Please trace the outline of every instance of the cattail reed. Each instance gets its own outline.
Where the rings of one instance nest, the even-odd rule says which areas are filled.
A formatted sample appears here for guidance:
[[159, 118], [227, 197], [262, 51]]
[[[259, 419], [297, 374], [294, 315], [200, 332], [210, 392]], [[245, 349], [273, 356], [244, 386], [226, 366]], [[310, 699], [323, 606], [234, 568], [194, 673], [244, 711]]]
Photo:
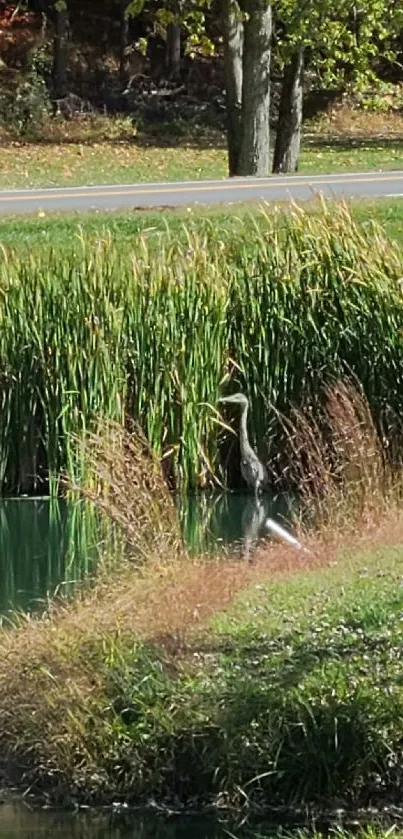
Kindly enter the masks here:
[[75, 439], [90, 428], [95, 417], [124, 423], [130, 419], [139, 423], [156, 455], [162, 458], [165, 472], [171, 484], [184, 490], [207, 485], [215, 473], [223, 479], [229, 462], [237, 457], [236, 447], [221, 426], [214, 407], [221, 390], [242, 389], [251, 399], [251, 435], [262, 445], [261, 456], [274, 461], [282, 439], [274, 408], [283, 413], [310, 400], [320, 402], [324, 380], [353, 374], [359, 380], [379, 427], [392, 444], [398, 437], [403, 409], [403, 314], [401, 288], [403, 257], [379, 230], [355, 225], [346, 207], [323, 206], [319, 214], [298, 210], [241, 220], [228, 231], [219, 223], [190, 221], [180, 237], [168, 229], [157, 237], [147, 231], [122, 245], [108, 235], [96, 242], [82, 235], [61, 257], [55, 251], [35, 249], [28, 257], [9, 251], [0, 252], [0, 488], [4, 494], [42, 491], [45, 483], [56, 494], [62, 472], [77, 482], [77, 471], [87, 467], [77, 459]]

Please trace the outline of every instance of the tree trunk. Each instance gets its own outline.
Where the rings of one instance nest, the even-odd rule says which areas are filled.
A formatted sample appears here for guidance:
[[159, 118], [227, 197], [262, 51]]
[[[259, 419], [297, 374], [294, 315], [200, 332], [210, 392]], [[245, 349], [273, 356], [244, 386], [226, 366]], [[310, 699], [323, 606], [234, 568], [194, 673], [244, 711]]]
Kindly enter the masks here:
[[227, 136], [229, 167], [229, 176], [237, 175], [241, 144], [242, 90], [242, 64], [243, 42], [243, 28], [240, 9], [236, 0], [223, 0], [222, 9], [224, 36], [224, 65], [226, 96], [227, 122]]
[[55, 14], [55, 30], [53, 46], [53, 68], [52, 73], [54, 94], [56, 99], [61, 99], [67, 94], [67, 46], [69, 22], [67, 4], [66, 0], [57, 0], [54, 6]]
[[290, 173], [297, 172], [300, 149], [301, 126], [302, 122], [303, 92], [304, 49], [301, 45], [295, 51], [289, 63], [285, 68], [280, 101], [278, 122], [273, 164], [273, 173]]
[[181, 28], [179, 24], [174, 22], [168, 24], [167, 30], [166, 51], [166, 64], [168, 77], [173, 80], [177, 80], [180, 78], [181, 66]]
[[119, 72], [120, 82], [123, 87], [126, 87], [129, 77], [129, 58], [128, 54], [129, 38], [129, 18], [127, 12], [128, 0], [121, 0], [120, 11], [120, 22], [119, 45]]
[[242, 9], [247, 16], [244, 22], [242, 102], [242, 131], [241, 146], [237, 173], [245, 175], [267, 176], [269, 167], [269, 148], [270, 134], [269, 115], [270, 93], [270, 61], [272, 26], [272, 11], [268, 0], [243, 0]]

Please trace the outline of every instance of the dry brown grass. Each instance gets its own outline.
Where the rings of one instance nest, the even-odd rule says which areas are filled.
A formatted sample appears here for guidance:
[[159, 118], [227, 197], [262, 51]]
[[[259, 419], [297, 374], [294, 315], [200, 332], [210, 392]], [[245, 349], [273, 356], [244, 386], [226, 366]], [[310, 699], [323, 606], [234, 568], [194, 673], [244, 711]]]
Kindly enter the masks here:
[[388, 465], [379, 431], [376, 427], [366, 398], [356, 383], [337, 381], [326, 390], [323, 409], [314, 409], [309, 405], [301, 409], [293, 409], [288, 418], [283, 418], [284, 436], [283, 472], [296, 488], [303, 501], [305, 519], [316, 527], [322, 534], [342, 530], [346, 533], [350, 530], [365, 530], [368, 523], [382, 520], [397, 491]]
[[336, 138], [347, 138], [352, 137], [357, 139], [374, 138], [385, 138], [398, 139], [403, 137], [403, 115], [402, 111], [370, 112], [352, 107], [349, 103], [343, 102], [335, 105], [316, 122], [315, 133], [324, 133]]
[[124, 534], [127, 548], [126, 552], [132, 560], [145, 562], [162, 551], [169, 559], [180, 552], [182, 543], [178, 519], [172, 497], [166, 486], [159, 461], [153, 456], [144, 435], [139, 427], [133, 426], [130, 431], [115, 422], [103, 420], [99, 426], [82, 437], [75, 437], [77, 456], [80, 463], [85, 463], [86, 475], [79, 484], [70, 487], [95, 506], [119, 527]]

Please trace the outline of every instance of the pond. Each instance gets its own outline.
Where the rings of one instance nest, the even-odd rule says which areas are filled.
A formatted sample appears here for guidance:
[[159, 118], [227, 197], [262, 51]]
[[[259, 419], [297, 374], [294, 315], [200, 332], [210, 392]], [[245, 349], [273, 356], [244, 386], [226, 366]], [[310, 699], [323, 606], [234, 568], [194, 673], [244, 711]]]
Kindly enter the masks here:
[[44, 809], [32, 807], [17, 799], [1, 804], [0, 809], [0, 839], [76, 839], [181, 839], [224, 839], [228, 834], [214, 819], [198, 819], [193, 817], [185, 818], [165, 819], [156, 815], [132, 812], [124, 814], [104, 811], [81, 811], [77, 813], [62, 810]]
[[[113, 551], [113, 534], [110, 526], [89, 508], [80, 503], [46, 498], [0, 499], [0, 615], [14, 609], [39, 609], [44, 607], [48, 599], [56, 594], [71, 595], [76, 582], [94, 574], [100, 552], [109, 541], [109, 549]], [[249, 495], [225, 493], [221, 494], [190, 496], [177, 504], [185, 541], [192, 552], [209, 552], [220, 546], [230, 546], [248, 557], [257, 541], [265, 532], [264, 523], [268, 516], [283, 524], [289, 519], [293, 501], [286, 497], [264, 496], [257, 502]]]
[[4, 802], [0, 807], [0, 839], [67, 839], [227, 839], [231, 835], [241, 839], [252, 839], [254, 835], [260, 839], [268, 839], [276, 834], [272, 829], [268, 828], [268, 832], [253, 833], [249, 830], [242, 829], [233, 834], [226, 825], [211, 817], [175, 817], [167, 818], [151, 813], [128, 812], [124, 813], [84, 810], [77, 813], [61, 810], [43, 809], [32, 807], [20, 800]]
[[344, 836], [357, 834], [360, 828], [368, 831], [368, 835], [382, 835], [380, 829], [381, 822], [367, 823], [366, 817], [357, 820], [357, 814], [337, 813], [320, 821], [301, 818], [294, 820], [281, 822], [256, 821], [250, 822], [244, 818], [226, 818], [225, 813], [208, 815], [168, 816], [150, 809], [146, 811], [120, 807], [92, 809], [87, 807], [76, 811], [35, 806], [25, 799], [7, 797], [2, 801], [0, 795], [0, 839], [70, 839], [282, 839], [299, 839], [303, 836], [334, 835]]
[[225, 815], [177, 816], [168, 816], [152, 811], [138, 811], [127, 808], [97, 809], [84, 808], [76, 812], [61, 809], [43, 808], [31, 805], [27, 800], [17, 798], [0, 801], [0, 839], [232, 839], [299, 839], [303, 837], [323, 835], [346, 837], [357, 835], [388, 836], [393, 819], [377, 818], [373, 810], [372, 823], [370, 814], [347, 813], [341, 810], [320, 820], [305, 819], [301, 816], [297, 821], [273, 822], [249, 822], [243, 818], [240, 823], [234, 819], [226, 820]]

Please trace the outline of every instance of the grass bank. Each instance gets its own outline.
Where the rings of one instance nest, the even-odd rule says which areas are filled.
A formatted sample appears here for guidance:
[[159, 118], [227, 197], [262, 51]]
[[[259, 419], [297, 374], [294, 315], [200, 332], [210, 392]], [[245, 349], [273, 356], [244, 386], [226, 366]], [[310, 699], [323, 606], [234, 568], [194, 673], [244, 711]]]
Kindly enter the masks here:
[[55, 487], [62, 471], [75, 475], [75, 455], [70, 440], [88, 428], [95, 416], [119, 420], [131, 418], [139, 422], [172, 483], [183, 488], [206, 486], [217, 479], [238, 482], [236, 439], [224, 429], [215, 407], [217, 398], [226, 389], [243, 389], [252, 403], [252, 434], [261, 444], [261, 456], [275, 465], [284, 440], [278, 412], [288, 413], [290, 405], [321, 401], [324, 385], [329, 378], [354, 374], [361, 383], [377, 419], [391, 443], [399, 440], [403, 387], [403, 312], [401, 301], [402, 254], [374, 224], [355, 223], [346, 207], [322, 204], [318, 212], [294, 210], [232, 219], [231, 225], [205, 217], [172, 229], [143, 229], [137, 235], [117, 237], [79, 234], [61, 256], [57, 248], [33, 246], [29, 252], [4, 248], [0, 256], [0, 375], [2, 383], [2, 408], [0, 422], [0, 483], [3, 493], [40, 491], [49, 476]]
[[[175, 142], [170, 146], [149, 145], [143, 146], [135, 141], [56, 143], [52, 145], [45, 143], [11, 143], [1, 149], [0, 178], [0, 189], [66, 186], [85, 186], [103, 184], [145, 183], [171, 181], [223, 179], [228, 176], [227, 150], [221, 135], [210, 147], [178, 146]], [[402, 140], [348, 141], [338, 144], [327, 139], [306, 141], [302, 149], [299, 168], [300, 174], [320, 174], [401, 169], [403, 162], [403, 144]]]
[[[171, 503], [162, 481], [136, 442], [132, 453], [120, 443], [112, 459], [108, 441], [101, 456], [96, 439], [93, 477], [107, 482], [109, 493], [99, 496], [90, 484], [82, 490], [107, 507], [112, 517], [118, 516], [132, 551], [127, 562], [101, 576], [93, 592], [83, 592], [72, 605], [51, 607], [42, 618], [26, 620], [0, 634], [0, 725], [1, 767], [6, 776], [55, 802], [109, 803], [119, 800], [141, 805], [152, 799], [180, 807], [199, 807], [206, 802], [267, 812], [276, 808], [353, 808], [400, 803], [402, 791], [402, 682], [403, 602], [401, 550], [403, 531], [401, 514], [390, 507], [387, 520], [367, 519], [362, 534], [349, 530], [330, 539], [305, 536], [310, 553], [298, 554], [273, 543], [261, 548], [251, 564], [225, 558], [191, 559], [181, 549]], [[145, 549], [141, 567], [132, 562], [142, 545]], [[137, 482], [128, 484], [142, 462], [144, 468]]]
[[154, 556], [143, 575], [128, 566], [73, 605], [0, 634], [0, 738], [3, 769], [8, 777], [57, 802], [109, 803], [118, 800], [144, 805], [150, 798], [178, 806], [193, 807], [208, 803], [267, 808], [381, 806], [401, 802], [402, 731], [403, 699], [401, 681], [402, 617], [401, 556], [402, 522], [396, 520], [346, 548], [312, 542], [313, 557], [302, 559], [277, 546], [261, 551], [252, 565], [220, 560], [191, 562], [165, 553], [163, 561]]

